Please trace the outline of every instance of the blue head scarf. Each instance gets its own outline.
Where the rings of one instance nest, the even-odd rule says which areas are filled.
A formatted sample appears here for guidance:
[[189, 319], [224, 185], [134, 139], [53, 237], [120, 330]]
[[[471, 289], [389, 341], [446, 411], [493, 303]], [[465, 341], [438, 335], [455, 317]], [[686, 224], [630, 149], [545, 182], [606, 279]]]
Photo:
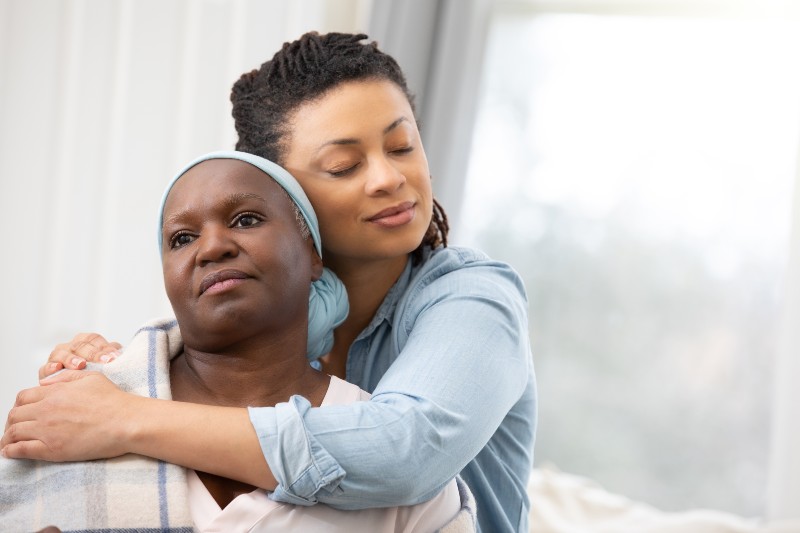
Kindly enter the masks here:
[[[333, 330], [344, 321], [350, 309], [345, 289], [341, 281], [328, 268], [323, 268], [323, 273], [319, 280], [312, 282], [309, 297], [309, 310], [307, 355], [310, 360], [316, 359], [330, 351], [333, 345]], [[162, 197], [159, 213], [158, 240], [159, 252], [161, 255], [164, 207], [169, 193], [176, 182], [191, 168], [204, 161], [215, 159], [233, 159], [246, 162], [263, 171], [285, 190], [298, 208], [310, 231], [316, 251], [322, 258], [322, 249], [318, 221], [312, 206], [300, 185], [288, 171], [271, 161], [252, 154], [236, 151], [216, 151], [199, 157], [187, 164], [169, 183]]]

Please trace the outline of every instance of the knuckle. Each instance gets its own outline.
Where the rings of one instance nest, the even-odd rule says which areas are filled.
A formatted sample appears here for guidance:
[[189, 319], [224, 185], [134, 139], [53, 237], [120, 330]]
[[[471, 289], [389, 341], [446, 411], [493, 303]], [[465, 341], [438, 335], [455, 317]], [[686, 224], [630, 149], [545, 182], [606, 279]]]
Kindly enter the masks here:
[[75, 335], [70, 343], [68, 343], [70, 352], [80, 348], [89, 343], [89, 337], [93, 334], [87, 333], [79, 333]]
[[17, 393], [15, 401], [15, 405], [12, 409], [12, 411], [19, 406], [26, 404], [28, 399], [30, 395], [29, 391], [26, 389]]
[[17, 418], [18, 412], [18, 408], [15, 406], [9, 410], [7, 417], [6, 426], [6, 430], [8, 430], [15, 422]]
[[55, 346], [51, 352], [48, 359], [51, 361], [56, 361], [60, 360], [69, 349], [69, 344], [62, 343]]
[[4, 439], [6, 442], [13, 443], [17, 441], [19, 430], [18, 424], [10, 424], [6, 429]]
[[91, 333], [87, 338], [87, 343], [97, 347], [107, 344], [104, 338], [100, 335], [96, 333]]

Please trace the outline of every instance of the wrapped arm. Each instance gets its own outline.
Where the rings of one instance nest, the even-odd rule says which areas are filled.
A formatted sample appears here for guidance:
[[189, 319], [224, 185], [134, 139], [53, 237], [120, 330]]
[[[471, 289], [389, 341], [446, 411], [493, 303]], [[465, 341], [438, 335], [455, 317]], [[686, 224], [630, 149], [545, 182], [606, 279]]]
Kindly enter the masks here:
[[427, 279], [416, 280], [398, 306], [391, 332], [395, 359], [375, 388], [371, 400], [350, 405], [313, 408], [300, 396], [273, 409], [250, 408], [250, 418], [272, 471], [279, 484], [272, 498], [305, 506], [320, 502], [343, 509], [416, 504], [431, 498], [482, 450], [529, 384], [532, 366], [527, 330], [526, 295], [517, 274], [501, 263], [485, 261], [447, 273], [430, 271]]

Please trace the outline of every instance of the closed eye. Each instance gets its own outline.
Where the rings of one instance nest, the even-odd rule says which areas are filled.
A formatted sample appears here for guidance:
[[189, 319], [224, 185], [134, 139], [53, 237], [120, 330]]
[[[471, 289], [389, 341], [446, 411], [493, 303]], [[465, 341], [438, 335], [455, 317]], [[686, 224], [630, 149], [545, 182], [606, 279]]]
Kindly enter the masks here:
[[411, 146], [400, 148], [399, 148], [391, 150], [390, 153], [398, 155], [401, 155], [409, 153], [413, 151], [415, 149]]
[[360, 163], [358, 163], [353, 165], [346, 168], [333, 170], [327, 170], [328, 174], [335, 177], [344, 177], [352, 173], [359, 167]]

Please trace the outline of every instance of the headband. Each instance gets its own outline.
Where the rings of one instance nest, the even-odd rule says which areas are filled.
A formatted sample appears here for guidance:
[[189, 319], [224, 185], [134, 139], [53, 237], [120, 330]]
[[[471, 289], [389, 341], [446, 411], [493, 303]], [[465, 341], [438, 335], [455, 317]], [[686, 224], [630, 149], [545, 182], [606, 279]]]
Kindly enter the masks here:
[[[310, 360], [314, 360], [329, 352], [333, 345], [333, 330], [345, 320], [349, 310], [349, 306], [344, 286], [330, 269], [323, 268], [322, 276], [311, 284], [309, 296], [309, 307], [307, 355]], [[238, 151], [217, 151], [198, 157], [185, 166], [172, 178], [162, 196], [159, 212], [158, 243], [160, 256], [162, 248], [162, 236], [164, 209], [168, 195], [176, 182], [190, 169], [202, 162], [215, 159], [234, 159], [248, 163], [264, 172], [286, 191], [299, 210], [309, 228], [316, 252], [322, 257], [322, 247], [317, 217], [309, 200], [299, 183], [287, 170], [273, 162], [252, 154]]]

